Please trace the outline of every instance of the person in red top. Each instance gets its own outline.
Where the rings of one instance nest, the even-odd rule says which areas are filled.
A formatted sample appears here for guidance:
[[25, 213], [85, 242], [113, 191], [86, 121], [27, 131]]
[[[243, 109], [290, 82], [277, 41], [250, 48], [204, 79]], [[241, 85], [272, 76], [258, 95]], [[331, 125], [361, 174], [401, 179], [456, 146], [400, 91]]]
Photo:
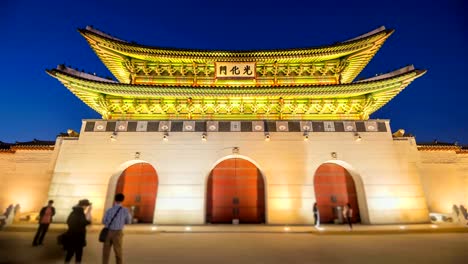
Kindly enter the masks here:
[[48, 230], [49, 226], [52, 221], [52, 219], [55, 214], [55, 208], [52, 206], [54, 202], [53, 200], [48, 200], [48, 205], [42, 208], [39, 215], [39, 226], [33, 241], [32, 245], [34, 246], [41, 245], [43, 244], [43, 240]]

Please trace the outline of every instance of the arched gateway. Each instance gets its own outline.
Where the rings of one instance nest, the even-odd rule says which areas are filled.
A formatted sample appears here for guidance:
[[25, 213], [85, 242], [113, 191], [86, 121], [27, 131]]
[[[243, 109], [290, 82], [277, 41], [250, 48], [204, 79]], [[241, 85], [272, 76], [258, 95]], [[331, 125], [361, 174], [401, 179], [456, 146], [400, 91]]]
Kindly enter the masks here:
[[158, 184], [158, 177], [154, 168], [149, 163], [137, 163], [130, 166], [123, 171], [118, 180], [115, 193], [122, 193], [126, 196], [123, 205], [124, 207], [133, 208], [133, 218], [137, 219], [139, 223], [152, 223], [154, 214]]
[[324, 163], [316, 170], [314, 178], [314, 185], [317, 204], [319, 209], [320, 221], [322, 223], [328, 223], [339, 217], [337, 213], [342, 212], [335, 209], [339, 206], [343, 207], [346, 203], [350, 203], [353, 209], [353, 213], [352, 222], [360, 222], [360, 216], [358, 204], [358, 199], [354, 181], [350, 173], [343, 167], [339, 165], [331, 163]]
[[238, 158], [232, 158], [220, 162], [211, 172], [208, 179], [207, 186], [206, 215], [207, 222], [214, 223], [232, 223], [233, 219], [238, 219], [240, 223], [265, 223], [265, 190], [263, 178], [258, 168], [252, 162]]

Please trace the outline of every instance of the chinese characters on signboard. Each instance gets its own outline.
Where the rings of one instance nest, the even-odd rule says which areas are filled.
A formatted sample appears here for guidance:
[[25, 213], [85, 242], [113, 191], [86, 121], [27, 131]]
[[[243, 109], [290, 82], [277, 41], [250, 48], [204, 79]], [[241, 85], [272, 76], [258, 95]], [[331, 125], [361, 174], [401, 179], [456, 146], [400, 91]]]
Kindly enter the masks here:
[[256, 65], [255, 62], [216, 62], [216, 78], [255, 78]]

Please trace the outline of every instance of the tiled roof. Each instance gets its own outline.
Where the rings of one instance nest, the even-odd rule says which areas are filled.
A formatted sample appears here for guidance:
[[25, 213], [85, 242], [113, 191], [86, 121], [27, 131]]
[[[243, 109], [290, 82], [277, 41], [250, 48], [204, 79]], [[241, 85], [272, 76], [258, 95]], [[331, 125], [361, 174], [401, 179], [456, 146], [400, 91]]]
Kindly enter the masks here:
[[183, 56], [187, 56], [196, 58], [207, 57], [246, 57], [250, 58], [254, 57], [275, 56], [273, 57], [305, 55], [315, 54], [320, 55], [326, 55], [332, 52], [342, 52], [354, 47], [359, 47], [360, 45], [375, 41], [377, 35], [379, 39], [383, 36], [387, 37], [395, 31], [392, 29], [385, 29], [385, 27], [381, 27], [377, 30], [372, 31], [372, 34], [362, 37], [358, 37], [351, 40], [339, 42], [329, 45], [325, 45], [313, 47], [301, 48], [278, 49], [264, 50], [211, 50], [201, 49], [167, 48], [145, 45], [135, 43], [122, 40], [101, 32], [95, 29], [91, 30], [88, 27], [78, 30], [85, 38], [116, 45], [123, 48], [128, 47], [135, 51], [146, 52], [152, 54]]
[[302, 96], [328, 97], [337, 96], [341, 97], [362, 95], [371, 92], [377, 92], [393, 88], [397, 88], [403, 83], [408, 84], [413, 80], [423, 75], [427, 71], [423, 70], [412, 70], [388, 78], [370, 81], [363, 80], [356, 83], [332, 85], [280, 85], [269, 87], [241, 86], [225, 86], [215, 87], [211, 86], [171, 85], [138, 85], [96, 81], [72, 74], [59, 68], [46, 71], [51, 75], [58, 79], [66, 85], [70, 85], [76, 88], [97, 92], [104, 94], [120, 95], [140, 97], [163, 96], [173, 96], [177, 97], [196, 96], [208, 97], [227, 96]]
[[361, 105], [363, 117], [369, 115], [388, 102], [415, 79], [423, 75], [426, 71], [412, 69], [390, 77], [381, 79], [348, 84], [324, 85], [302, 85], [294, 86], [284, 85], [269, 87], [243, 87], [235, 86], [227, 87], [167, 85], [138, 85], [96, 81], [77, 76], [68, 71], [59, 68], [46, 71], [61, 82], [73, 93], [89, 106], [104, 116], [109, 112], [108, 106], [112, 104], [110, 100], [141, 100], [166, 98], [171, 99], [187, 99], [187, 98], [204, 100], [209, 99], [246, 98], [268, 99], [277, 100], [281, 98], [292, 100], [354, 100]]
[[339, 42], [335, 44], [318, 47], [308, 48], [273, 50], [242, 51], [178, 49], [154, 47], [136, 44], [121, 40], [100, 32], [94, 29], [79, 29], [79, 31], [85, 38], [96, 53], [103, 62], [119, 81], [123, 83], [129, 83], [131, 79], [129, 70], [122, 63], [125, 58], [130, 60], [134, 59], [154, 63], [166, 63], [170, 62], [191, 63], [195, 62], [200, 63], [211, 63], [215, 61], [245, 61], [289, 63], [294, 62], [306, 63], [317, 62], [325, 62], [331, 60], [342, 59], [346, 59], [347, 64], [341, 75], [341, 83], [351, 83], [373, 57], [394, 30], [387, 30], [383, 27], [380, 29], [353, 39], [349, 41]]
[[18, 141], [13, 145], [17, 146], [46, 146], [55, 145], [55, 141], [47, 141], [35, 139], [33, 139], [33, 141], [22, 142], [18, 142]]
[[8, 143], [0, 141], [0, 150], [10, 149], [10, 146], [13, 144], [9, 143]]
[[34, 139], [33, 141], [23, 142], [8, 143], [2, 142], [0, 140], [0, 153], [15, 153], [17, 149], [18, 150], [53, 150], [55, 145], [55, 141], [46, 141]]
[[464, 154], [468, 153], [468, 146], [461, 146], [457, 144], [459, 143], [440, 142], [436, 140], [432, 142], [418, 143], [417, 147], [419, 151], [454, 151], [458, 154]]

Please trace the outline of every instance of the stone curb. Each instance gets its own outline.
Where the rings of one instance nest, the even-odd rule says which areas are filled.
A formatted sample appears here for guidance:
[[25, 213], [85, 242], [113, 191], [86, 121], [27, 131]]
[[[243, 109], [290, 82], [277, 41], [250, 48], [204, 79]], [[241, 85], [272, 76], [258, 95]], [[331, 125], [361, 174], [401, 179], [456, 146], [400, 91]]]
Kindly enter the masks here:
[[[268, 228], [259, 227], [259, 229], [233, 230], [224, 229], [220, 227], [221, 230], [212, 230], [217, 228], [210, 227], [211, 230], [174, 230], [174, 227], [168, 230], [164, 230], [164, 226], [158, 226], [158, 230], [146, 230], [127, 228], [124, 232], [127, 234], [145, 234], [149, 235], [160, 234], [168, 234], [172, 233], [177, 234], [184, 234], [195, 233], [199, 234], [204, 233], [210, 234], [223, 233], [230, 233], [234, 234], [239, 233], [274, 234], [276, 233], [289, 234], [302, 234], [325, 235], [369, 235], [392, 234], [419, 234], [446, 233], [468, 233], [468, 227], [454, 227], [446, 228], [442, 227], [440, 228], [404, 229], [392, 230], [387, 228], [383, 229], [359, 230], [294, 230], [294, 226], [290, 226], [291, 230], [287, 231], [279, 229], [277, 230], [268, 230]], [[11, 226], [7, 227], [4, 227], [0, 232], [35, 232], [37, 227], [35, 226]], [[49, 229], [49, 233], [60, 233], [65, 231], [66, 227], [53, 227]], [[102, 226], [99, 224], [88, 229], [87, 233], [98, 233]], [[185, 226], [180, 226], [181, 229]], [[192, 227], [197, 228], [197, 225]]]

